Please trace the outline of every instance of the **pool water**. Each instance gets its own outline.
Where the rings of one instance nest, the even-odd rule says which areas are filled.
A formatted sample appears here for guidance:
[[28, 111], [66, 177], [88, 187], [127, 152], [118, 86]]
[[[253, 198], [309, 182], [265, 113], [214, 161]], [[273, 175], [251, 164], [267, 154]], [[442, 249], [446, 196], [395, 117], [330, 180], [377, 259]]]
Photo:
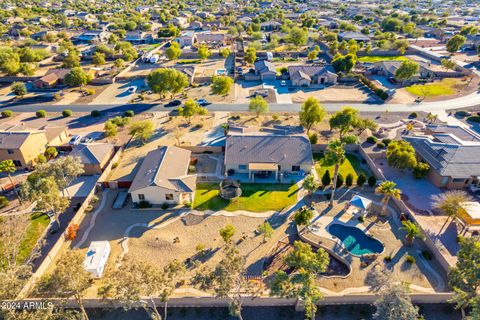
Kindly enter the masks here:
[[380, 253], [383, 251], [384, 247], [382, 243], [378, 240], [374, 238], [367, 236], [363, 231], [356, 227], [352, 227], [339, 224], [332, 224], [328, 229], [329, 233], [338, 238], [342, 241], [347, 250], [353, 254], [358, 256], [367, 254]]

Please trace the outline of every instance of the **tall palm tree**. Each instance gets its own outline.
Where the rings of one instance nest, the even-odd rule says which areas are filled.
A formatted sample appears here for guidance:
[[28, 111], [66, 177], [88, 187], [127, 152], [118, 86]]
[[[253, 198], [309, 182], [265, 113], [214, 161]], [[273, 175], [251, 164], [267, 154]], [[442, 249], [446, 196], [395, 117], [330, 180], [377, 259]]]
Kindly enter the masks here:
[[394, 198], [400, 199], [401, 194], [401, 190], [397, 188], [396, 189], [396, 185], [397, 184], [392, 181], [383, 181], [375, 190], [376, 194], [381, 194], [384, 196], [382, 202], [383, 202], [382, 213], [385, 213], [387, 209], [389, 200], [393, 197]]
[[433, 202], [432, 207], [438, 210], [443, 214], [447, 215], [447, 219], [441, 229], [442, 230], [447, 224], [447, 223], [451, 217], [454, 221], [456, 219], [463, 208], [463, 203], [471, 201], [471, 197], [464, 191], [460, 190], [452, 190], [443, 193], [439, 195], [433, 195], [432, 198]]
[[328, 145], [325, 155], [324, 160], [324, 164], [327, 166], [335, 165], [331, 196], [329, 206], [332, 207], [333, 205], [339, 169], [340, 165], [344, 162], [346, 158], [345, 154], [345, 150], [344, 148], [345, 144], [339, 140], [332, 140]]
[[11, 160], [5, 160], [0, 162], [0, 172], [2, 172], [6, 173], [8, 177], [16, 195], [16, 196], [20, 203], [22, 203], [21, 199], [19, 196], [18, 192], [11, 176], [11, 174], [15, 173], [16, 172], [16, 168], [13, 161]]
[[402, 222], [403, 226], [399, 229], [406, 232], [406, 244], [409, 246], [413, 245], [413, 242], [415, 238], [419, 238], [423, 239], [425, 237], [420, 228], [416, 223], [409, 221], [404, 221]]

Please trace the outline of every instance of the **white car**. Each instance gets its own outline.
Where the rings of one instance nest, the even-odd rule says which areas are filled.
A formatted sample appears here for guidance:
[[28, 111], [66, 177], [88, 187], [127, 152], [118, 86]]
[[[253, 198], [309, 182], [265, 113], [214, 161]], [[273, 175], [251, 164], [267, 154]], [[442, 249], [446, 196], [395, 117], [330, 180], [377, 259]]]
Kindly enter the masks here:
[[282, 80], [280, 84], [282, 86], [286, 86], [286, 81], [284, 80]]
[[126, 91], [130, 93], [135, 93], [137, 91], [137, 87], [135, 86], [132, 86], [128, 87]]
[[76, 135], [72, 136], [72, 137], [69, 142], [69, 145], [77, 145], [81, 142], [82, 136], [80, 135]]

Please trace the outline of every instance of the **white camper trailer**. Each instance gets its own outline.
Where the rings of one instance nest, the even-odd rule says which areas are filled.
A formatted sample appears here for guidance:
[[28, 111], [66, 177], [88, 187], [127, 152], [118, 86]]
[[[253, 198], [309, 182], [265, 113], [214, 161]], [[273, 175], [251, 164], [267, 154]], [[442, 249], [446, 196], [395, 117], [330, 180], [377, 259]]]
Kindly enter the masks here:
[[93, 241], [90, 245], [87, 252], [86, 257], [84, 261], [84, 265], [85, 269], [89, 272], [96, 278], [100, 278], [102, 275], [107, 261], [110, 253], [110, 246], [108, 241]]

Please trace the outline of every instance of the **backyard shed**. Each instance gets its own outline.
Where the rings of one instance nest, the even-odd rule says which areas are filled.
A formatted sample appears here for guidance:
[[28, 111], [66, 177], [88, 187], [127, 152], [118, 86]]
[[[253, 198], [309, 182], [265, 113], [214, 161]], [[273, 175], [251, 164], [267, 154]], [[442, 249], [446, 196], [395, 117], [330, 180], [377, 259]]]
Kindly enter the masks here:
[[89, 272], [96, 278], [100, 278], [102, 275], [110, 253], [110, 245], [108, 241], [93, 241], [90, 245], [87, 252], [86, 257], [84, 261], [84, 265], [85, 269]]

